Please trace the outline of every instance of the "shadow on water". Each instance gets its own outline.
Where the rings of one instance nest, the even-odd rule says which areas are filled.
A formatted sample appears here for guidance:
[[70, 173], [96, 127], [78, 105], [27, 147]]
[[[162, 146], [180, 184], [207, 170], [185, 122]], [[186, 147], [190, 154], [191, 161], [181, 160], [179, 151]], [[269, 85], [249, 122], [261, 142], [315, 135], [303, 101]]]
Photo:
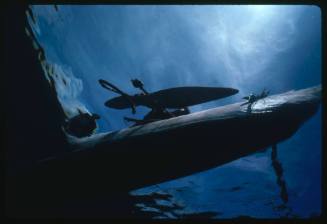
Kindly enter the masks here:
[[[134, 204], [133, 216], [139, 218], [161, 218], [165, 219], [169, 218], [178, 219], [213, 219], [222, 214], [223, 213], [210, 211], [202, 212], [191, 212], [185, 213], [185, 206], [173, 201], [173, 197], [171, 194], [165, 193], [152, 192], [152, 193], [145, 195], [138, 195], [130, 196]], [[163, 200], [166, 204], [158, 204], [157, 200]]]

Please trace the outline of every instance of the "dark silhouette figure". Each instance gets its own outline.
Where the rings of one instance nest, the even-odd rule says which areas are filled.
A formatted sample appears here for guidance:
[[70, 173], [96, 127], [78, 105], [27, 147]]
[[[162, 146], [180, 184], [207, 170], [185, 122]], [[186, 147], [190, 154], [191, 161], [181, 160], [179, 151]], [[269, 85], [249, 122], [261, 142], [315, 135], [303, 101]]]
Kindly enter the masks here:
[[84, 113], [79, 110], [79, 115], [77, 115], [67, 121], [64, 126], [65, 130], [71, 135], [78, 137], [84, 137], [92, 135], [97, 126], [96, 124], [96, 120], [100, 118], [100, 116], [96, 114], [89, 115], [91, 114], [85, 113]]

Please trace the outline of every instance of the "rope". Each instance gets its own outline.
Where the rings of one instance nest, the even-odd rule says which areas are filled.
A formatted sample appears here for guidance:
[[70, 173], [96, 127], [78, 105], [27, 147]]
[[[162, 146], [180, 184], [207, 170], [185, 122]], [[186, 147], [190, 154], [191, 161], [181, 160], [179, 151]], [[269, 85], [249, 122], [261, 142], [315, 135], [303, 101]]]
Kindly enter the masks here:
[[287, 216], [291, 214], [290, 213], [292, 209], [286, 205], [288, 201], [289, 198], [287, 190], [286, 183], [283, 176], [283, 169], [281, 163], [278, 161], [277, 156], [277, 146], [275, 143], [272, 147], [271, 155], [272, 165], [275, 173], [277, 177], [277, 181], [276, 181], [280, 189], [280, 197], [283, 203], [283, 207], [288, 210], [287, 214], [286, 214]]

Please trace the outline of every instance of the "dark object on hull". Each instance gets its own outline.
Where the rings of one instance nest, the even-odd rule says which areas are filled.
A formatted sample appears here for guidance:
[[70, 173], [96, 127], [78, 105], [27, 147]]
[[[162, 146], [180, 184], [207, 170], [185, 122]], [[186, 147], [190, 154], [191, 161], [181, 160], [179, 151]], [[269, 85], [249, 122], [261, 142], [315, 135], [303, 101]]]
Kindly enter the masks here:
[[264, 89], [261, 93], [256, 95], [257, 94], [251, 94], [248, 96], [242, 98], [242, 99], [246, 99], [248, 101], [244, 103], [243, 102], [242, 106], [247, 104], [251, 104], [251, 105], [260, 99], [263, 99], [269, 95], [270, 91], [268, 91]]
[[84, 137], [92, 135], [97, 127], [96, 122], [96, 120], [100, 118], [99, 115], [95, 114], [89, 115], [91, 114], [79, 112], [81, 113], [80, 114], [75, 116], [67, 121], [64, 126], [65, 130], [67, 133], [76, 137]]
[[248, 101], [242, 104], [241, 105], [241, 106], [246, 105], [248, 104], [247, 111], [250, 112], [252, 107], [258, 100], [263, 99], [267, 97], [269, 95], [270, 91], [266, 91], [265, 89], [259, 94], [252, 94], [252, 93], [248, 96], [242, 98], [242, 99], [246, 99]]
[[[158, 91], [157, 92], [149, 93], [149, 95], [141, 94], [132, 96], [136, 106], [141, 106], [152, 107], [153, 100], [158, 100], [163, 107], [173, 109], [191, 106], [227, 97], [238, 93], [237, 89], [230, 88], [214, 87], [177, 87]], [[131, 106], [124, 96], [120, 96], [109, 100], [104, 104], [108, 107], [118, 109], [125, 109]]]

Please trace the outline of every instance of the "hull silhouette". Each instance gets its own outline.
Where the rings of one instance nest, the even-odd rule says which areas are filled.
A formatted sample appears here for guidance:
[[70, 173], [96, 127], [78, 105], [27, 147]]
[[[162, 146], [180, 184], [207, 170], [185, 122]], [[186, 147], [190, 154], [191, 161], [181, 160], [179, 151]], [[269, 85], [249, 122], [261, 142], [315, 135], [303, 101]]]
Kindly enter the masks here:
[[[69, 170], [73, 169], [77, 174], [81, 173], [84, 180], [89, 181], [84, 175], [92, 172], [92, 179], [99, 175], [103, 177], [114, 170], [115, 181], [122, 180], [125, 187], [130, 186], [131, 188], [143, 186], [187, 175], [221, 165], [270, 146], [291, 136], [300, 126], [304, 121], [314, 114], [320, 102], [321, 87], [312, 88], [271, 96], [260, 100], [253, 104], [251, 110], [242, 102], [224, 106], [191, 114], [124, 129], [116, 132], [97, 134], [91, 137], [71, 140], [73, 151], [46, 162], [39, 164], [45, 167], [53, 167], [54, 172], [65, 170], [64, 176], [69, 175]], [[132, 180], [130, 184], [125, 184], [126, 180]]]
[[[40, 162], [32, 169], [16, 177], [15, 182], [11, 187], [17, 200], [21, 200], [28, 195], [37, 195], [40, 208], [46, 208], [55, 214], [62, 212], [81, 211], [76, 205], [83, 206], [82, 211], [97, 212], [93, 207], [118, 192], [123, 192], [199, 172], [227, 163], [260, 150], [267, 148], [290, 137], [299, 129], [301, 125], [317, 111], [321, 100], [321, 86], [296, 91], [292, 91], [258, 100], [249, 111], [249, 106], [241, 102], [191, 114], [124, 129], [116, 132], [97, 134], [91, 137], [69, 140], [73, 151]], [[56, 210], [50, 209], [55, 206]]]

